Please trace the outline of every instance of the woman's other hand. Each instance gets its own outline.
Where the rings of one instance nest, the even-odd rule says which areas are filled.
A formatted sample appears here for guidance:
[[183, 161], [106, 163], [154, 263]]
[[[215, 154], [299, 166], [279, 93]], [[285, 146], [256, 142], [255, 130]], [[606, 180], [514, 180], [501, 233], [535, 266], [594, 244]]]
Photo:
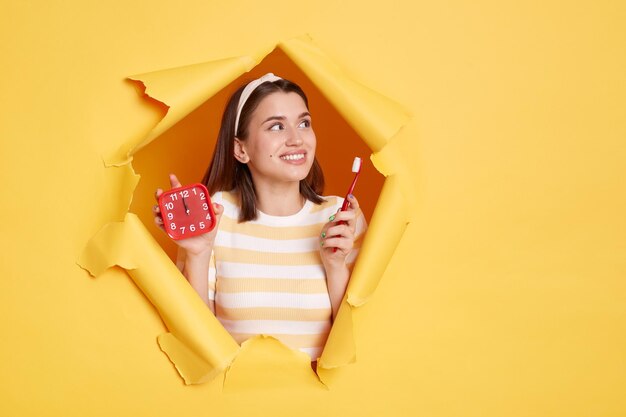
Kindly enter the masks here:
[[350, 203], [346, 211], [339, 211], [332, 216], [322, 229], [320, 237], [320, 252], [323, 263], [326, 269], [333, 269], [345, 266], [346, 259], [352, 250], [354, 243], [356, 227], [356, 217], [359, 206], [357, 199], [353, 195], [349, 195], [347, 199]]
[[337, 314], [346, 290], [348, 282], [350, 278], [350, 271], [346, 262], [348, 256], [351, 252], [354, 246], [357, 216], [359, 205], [357, 200], [353, 195], [348, 196], [349, 205], [347, 211], [339, 211], [329, 218], [329, 222], [323, 226], [320, 236], [320, 253], [325, 270], [327, 279], [327, 284], [332, 310], [333, 321]]
[[[189, 255], [195, 255], [210, 254], [217, 233], [219, 222], [223, 213], [224, 209], [222, 205], [216, 203], [212, 203], [214, 209], [216, 225], [210, 232], [184, 239], [179, 240], [175, 240], [175, 243]], [[159, 205], [155, 204], [152, 209], [155, 223], [159, 228], [165, 232], [163, 221], [160, 211]], [[176, 188], [181, 187], [181, 184], [174, 174], [170, 174], [169, 178], [171, 186], [171, 188]], [[155, 193], [155, 198], [158, 204], [159, 197], [163, 194], [163, 190], [159, 188]]]

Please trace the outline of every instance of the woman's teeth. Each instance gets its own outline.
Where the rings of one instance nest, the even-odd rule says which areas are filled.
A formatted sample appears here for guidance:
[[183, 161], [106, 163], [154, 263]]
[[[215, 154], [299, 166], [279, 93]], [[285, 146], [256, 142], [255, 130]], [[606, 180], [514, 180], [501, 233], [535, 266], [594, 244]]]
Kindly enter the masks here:
[[294, 154], [290, 155], [285, 155], [280, 157], [281, 159], [288, 160], [299, 160], [304, 158], [304, 154]]

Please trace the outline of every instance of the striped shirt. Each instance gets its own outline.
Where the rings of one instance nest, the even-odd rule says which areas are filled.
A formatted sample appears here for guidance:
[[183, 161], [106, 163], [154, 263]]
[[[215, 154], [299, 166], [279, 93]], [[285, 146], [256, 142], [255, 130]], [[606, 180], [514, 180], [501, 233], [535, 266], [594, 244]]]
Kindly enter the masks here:
[[[273, 336], [289, 347], [308, 353], [314, 361], [320, 356], [331, 327], [332, 313], [325, 272], [320, 255], [320, 232], [332, 214], [336, 213], [343, 203], [343, 199], [335, 196], [325, 197], [326, 201], [319, 205], [307, 201], [298, 213], [288, 216], [271, 216], [259, 211], [257, 220], [239, 223], [239, 207], [236, 197], [227, 192], [218, 192], [212, 197], [213, 201], [224, 206], [224, 213], [220, 221], [209, 272], [209, 300], [218, 319], [239, 344], [258, 333]], [[347, 260], [350, 269], [355, 261], [366, 225], [363, 214], [359, 211], [357, 218], [355, 245]]]

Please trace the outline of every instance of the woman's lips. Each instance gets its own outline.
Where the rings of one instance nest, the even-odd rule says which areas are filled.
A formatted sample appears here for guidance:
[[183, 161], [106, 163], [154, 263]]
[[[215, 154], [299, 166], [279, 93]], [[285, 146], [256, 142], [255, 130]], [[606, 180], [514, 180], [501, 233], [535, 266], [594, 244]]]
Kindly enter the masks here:
[[280, 156], [280, 159], [288, 163], [293, 164], [301, 164], [305, 162], [306, 160], [306, 152], [300, 151], [296, 152], [291, 152]]

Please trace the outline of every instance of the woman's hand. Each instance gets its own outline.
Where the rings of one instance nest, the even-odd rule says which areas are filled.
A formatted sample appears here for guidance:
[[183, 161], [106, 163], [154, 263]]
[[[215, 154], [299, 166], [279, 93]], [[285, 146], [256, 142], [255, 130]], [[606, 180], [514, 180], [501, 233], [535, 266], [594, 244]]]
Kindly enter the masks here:
[[322, 229], [320, 237], [320, 253], [326, 274], [328, 291], [331, 303], [333, 321], [335, 318], [345, 293], [350, 276], [350, 272], [346, 263], [346, 259], [352, 250], [354, 243], [356, 224], [356, 214], [359, 207], [357, 199], [353, 196], [349, 194], [348, 198], [349, 204], [347, 211], [340, 211], [332, 216]]
[[[175, 240], [175, 243], [189, 255], [210, 255], [214, 243], [218, 228], [219, 222], [223, 213], [223, 206], [216, 203], [213, 203], [216, 225], [210, 232], [184, 239], [179, 240]], [[153, 206], [154, 221], [159, 228], [165, 232], [163, 221], [158, 204]], [[172, 188], [176, 188], [181, 187], [181, 184], [174, 174], [170, 174], [169, 179]], [[160, 188], [156, 190], [155, 197], [157, 201], [163, 192]]]
[[344, 266], [347, 257], [353, 248], [356, 228], [356, 214], [359, 207], [358, 201], [353, 195], [349, 195], [347, 199], [350, 203], [346, 211], [339, 211], [332, 216], [322, 229], [320, 237], [320, 251], [322, 260], [324, 265], [327, 270]]
[[[214, 312], [214, 309], [208, 298], [208, 273], [210, 265], [210, 259], [220, 220], [224, 210], [223, 206], [213, 203], [216, 224], [213, 230], [210, 232], [180, 240], [175, 240], [175, 242], [183, 252], [182, 256], [184, 264], [182, 268], [182, 273], [206, 305]], [[154, 220], [158, 227], [165, 232], [163, 221], [158, 204], [153, 207]], [[174, 174], [170, 174], [170, 181], [172, 189], [182, 186]], [[157, 189], [155, 195], [157, 202], [163, 191], [163, 189]]]

